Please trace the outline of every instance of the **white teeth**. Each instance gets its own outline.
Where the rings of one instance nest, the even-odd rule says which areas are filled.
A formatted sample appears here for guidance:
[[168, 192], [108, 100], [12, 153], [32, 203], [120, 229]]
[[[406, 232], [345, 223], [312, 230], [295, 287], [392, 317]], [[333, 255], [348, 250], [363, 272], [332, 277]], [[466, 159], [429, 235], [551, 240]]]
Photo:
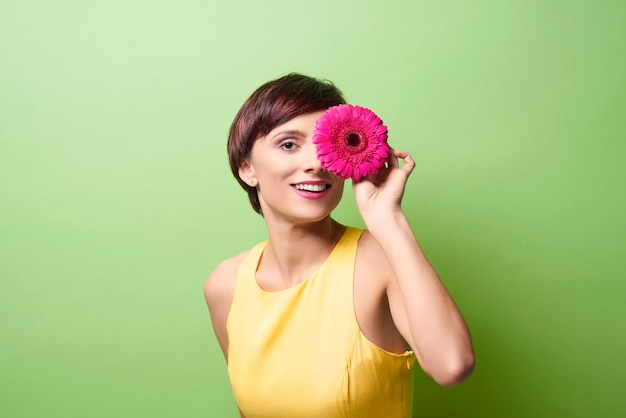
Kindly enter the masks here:
[[295, 184], [294, 187], [299, 190], [302, 190], [312, 192], [319, 192], [324, 191], [327, 187], [327, 185], [323, 184]]

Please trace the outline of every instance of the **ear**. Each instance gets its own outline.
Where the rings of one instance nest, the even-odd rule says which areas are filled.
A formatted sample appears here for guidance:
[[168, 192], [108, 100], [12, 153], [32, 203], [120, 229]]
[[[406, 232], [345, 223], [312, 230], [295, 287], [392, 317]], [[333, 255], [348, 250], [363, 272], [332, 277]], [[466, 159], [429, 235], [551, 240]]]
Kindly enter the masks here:
[[253, 167], [250, 163], [249, 159], [246, 159], [239, 168], [238, 172], [239, 176], [247, 185], [251, 187], [255, 187], [258, 185], [258, 181], [255, 175]]

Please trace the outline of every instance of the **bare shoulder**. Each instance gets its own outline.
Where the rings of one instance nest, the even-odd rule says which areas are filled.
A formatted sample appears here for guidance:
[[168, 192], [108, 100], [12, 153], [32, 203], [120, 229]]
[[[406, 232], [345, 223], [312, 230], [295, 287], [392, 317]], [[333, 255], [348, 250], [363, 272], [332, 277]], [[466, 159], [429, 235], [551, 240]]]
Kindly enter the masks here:
[[249, 251], [245, 251], [218, 264], [218, 265], [208, 277], [204, 285], [204, 294], [214, 331], [221, 348], [226, 358], [228, 354], [228, 338], [226, 324], [234, 294], [238, 268], [247, 255]]
[[224, 260], [218, 264], [208, 277], [204, 285], [204, 293], [208, 304], [215, 302], [219, 302], [222, 298], [227, 297], [229, 292], [232, 300], [232, 291], [233, 293], [238, 269], [240, 264], [245, 258], [249, 251], [248, 250], [228, 259]]
[[366, 230], [364, 230], [360, 239], [357, 252], [357, 268], [364, 272], [368, 272], [371, 279], [378, 281], [382, 284], [388, 284], [392, 277], [390, 274], [393, 270], [386, 254], [378, 242], [370, 232]]
[[390, 290], [393, 295], [395, 277], [389, 259], [376, 239], [368, 231], [364, 231], [358, 245], [354, 279], [354, 304], [356, 317], [362, 332], [372, 343], [387, 351], [401, 354], [407, 350], [406, 340], [399, 327], [403, 324], [394, 322], [393, 311], [397, 311], [395, 304], [397, 305], [396, 299], [389, 298]]

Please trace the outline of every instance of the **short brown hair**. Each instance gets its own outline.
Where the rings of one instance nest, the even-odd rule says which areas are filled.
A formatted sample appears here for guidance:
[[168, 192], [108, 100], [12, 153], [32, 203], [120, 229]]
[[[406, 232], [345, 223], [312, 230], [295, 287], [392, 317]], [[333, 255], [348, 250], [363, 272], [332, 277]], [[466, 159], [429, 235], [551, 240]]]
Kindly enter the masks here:
[[247, 191], [251, 205], [256, 212], [262, 215], [261, 208], [256, 188], [248, 185], [239, 176], [239, 169], [250, 153], [254, 142], [259, 138], [266, 135], [274, 128], [298, 116], [309, 113], [326, 109], [332, 106], [346, 103], [342, 93], [332, 82], [311, 77], [296, 73], [291, 73], [280, 78], [267, 82], [257, 89], [245, 102], [236, 115], [230, 128], [227, 146], [231, 171], [241, 186]]

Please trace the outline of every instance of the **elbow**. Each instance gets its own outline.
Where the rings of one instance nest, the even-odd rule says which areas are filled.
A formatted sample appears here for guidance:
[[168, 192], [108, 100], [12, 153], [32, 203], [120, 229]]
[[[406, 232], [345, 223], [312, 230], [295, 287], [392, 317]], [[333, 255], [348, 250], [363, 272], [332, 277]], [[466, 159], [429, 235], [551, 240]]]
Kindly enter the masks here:
[[469, 378], [475, 369], [475, 358], [472, 352], [462, 357], [449, 361], [447, 365], [439, 370], [435, 373], [430, 374], [431, 376], [439, 385], [448, 387], [457, 385], [463, 382]]

